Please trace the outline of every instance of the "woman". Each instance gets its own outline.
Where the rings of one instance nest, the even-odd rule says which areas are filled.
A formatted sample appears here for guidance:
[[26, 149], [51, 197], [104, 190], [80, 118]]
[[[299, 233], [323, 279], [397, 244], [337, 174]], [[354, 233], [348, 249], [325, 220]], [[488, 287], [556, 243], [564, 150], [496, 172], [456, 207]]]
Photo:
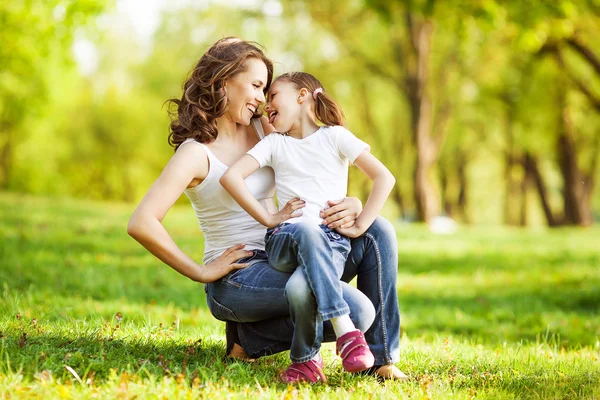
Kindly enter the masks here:
[[[183, 275], [195, 281], [205, 283], [209, 308], [217, 319], [237, 322], [228, 324], [228, 354], [233, 357], [256, 357], [289, 349], [291, 338], [290, 320], [302, 313], [316, 312], [316, 306], [307, 284], [299, 274], [290, 281], [290, 275], [270, 268], [264, 252], [264, 228], [242, 210], [217, 182], [228, 167], [254, 146], [265, 133], [273, 130], [257, 111], [271, 82], [273, 71], [272, 63], [256, 45], [236, 38], [226, 38], [218, 41], [202, 56], [185, 85], [181, 100], [171, 100], [177, 107], [177, 114], [171, 125], [170, 143], [176, 148], [176, 152], [136, 209], [129, 222], [128, 233], [157, 257]], [[342, 280], [348, 281], [357, 275], [358, 290], [346, 284], [343, 288], [344, 298], [350, 307], [353, 322], [361, 330], [368, 328], [365, 337], [375, 357], [374, 374], [385, 378], [402, 379], [407, 377], [393, 365], [399, 357], [399, 314], [395, 287], [397, 267], [397, 251], [394, 231], [388, 222], [379, 218], [364, 235], [352, 241], [352, 247]], [[160, 222], [182, 193], [189, 197], [205, 237], [204, 265], [197, 264], [177, 246]], [[341, 201], [332, 201], [322, 215], [333, 228], [351, 226], [361, 210], [360, 201], [348, 198]], [[274, 179], [272, 170], [263, 167], [245, 180], [254, 196], [275, 214], [273, 201]], [[301, 200], [291, 200], [277, 215], [283, 222], [302, 206]], [[294, 328], [318, 333], [324, 326], [308, 325]], [[330, 339], [327, 326], [324, 338]], [[312, 321], [307, 316], [301, 321]]]

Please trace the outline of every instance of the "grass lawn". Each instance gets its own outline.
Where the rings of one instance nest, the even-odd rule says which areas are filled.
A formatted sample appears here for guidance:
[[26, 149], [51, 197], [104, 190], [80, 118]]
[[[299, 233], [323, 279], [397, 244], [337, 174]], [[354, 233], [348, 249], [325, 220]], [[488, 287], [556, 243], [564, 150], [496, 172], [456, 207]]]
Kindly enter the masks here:
[[[410, 383], [380, 383], [372, 377], [359, 377], [343, 372], [331, 344], [324, 346], [328, 384], [289, 386], [277, 382], [278, 373], [288, 365], [287, 353], [261, 359], [252, 364], [224, 362], [224, 324], [214, 319], [207, 309], [201, 285], [191, 282], [158, 261], [126, 234], [126, 223], [134, 206], [128, 205], [46, 198], [0, 193], [0, 399], [31, 398], [119, 398], [301, 399], [486, 398], [600, 398], [600, 229], [524, 230], [494, 227], [469, 227], [452, 236], [435, 236], [418, 226], [397, 225], [400, 254], [398, 286], [402, 316], [402, 358], [398, 366], [412, 377]], [[193, 258], [202, 260], [202, 239], [190, 206], [172, 209], [164, 222], [178, 244]]]

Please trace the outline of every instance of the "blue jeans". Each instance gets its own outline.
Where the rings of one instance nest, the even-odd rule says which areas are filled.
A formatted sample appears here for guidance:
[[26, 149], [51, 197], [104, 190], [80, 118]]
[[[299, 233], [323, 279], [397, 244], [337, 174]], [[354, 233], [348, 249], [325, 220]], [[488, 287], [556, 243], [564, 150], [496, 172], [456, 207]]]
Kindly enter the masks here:
[[[312, 323], [305, 317], [300, 317], [297, 313], [316, 312], [316, 303], [308, 285], [302, 274], [295, 273], [292, 280], [290, 274], [279, 272], [269, 266], [264, 252], [256, 252], [248, 268], [235, 271], [218, 281], [206, 286], [208, 304], [214, 316], [219, 319], [240, 322], [235, 327], [242, 346], [249, 356], [254, 358], [291, 349], [294, 328], [312, 330], [317, 334], [322, 329], [324, 341], [335, 341], [335, 336], [329, 322], [318, 323], [316, 327], [298, 327], [300, 323]], [[358, 289], [342, 283], [343, 296], [350, 309], [350, 316], [356, 327], [365, 333], [366, 340], [375, 357], [375, 365], [393, 364], [399, 360], [400, 317], [396, 289], [398, 258], [396, 236], [393, 226], [385, 219], [379, 217], [364, 234], [351, 241], [351, 250], [345, 265], [342, 280], [347, 283], [356, 276]], [[289, 314], [295, 314], [296, 324], [295, 328]], [[375, 320], [371, 323], [373, 305], [375, 309]], [[369, 304], [364, 303], [365, 295]]]
[[[244, 322], [248, 324], [238, 324], [238, 328], [247, 325], [251, 330], [253, 323], [258, 331], [239, 334], [242, 347], [254, 357], [271, 354], [289, 349], [292, 362], [304, 362], [314, 357], [320, 349], [325, 329], [329, 340], [336, 340], [329, 322], [325, 325], [318, 320], [316, 302], [303, 271], [299, 268], [292, 274], [275, 270], [269, 263], [266, 252], [257, 250], [253, 256], [239, 261], [250, 263], [247, 268], [235, 271], [218, 281], [205, 285], [209, 309], [215, 318], [226, 321]], [[350, 310], [350, 317], [357, 328], [364, 332], [371, 326], [375, 316], [374, 307], [367, 297], [357, 289], [345, 282], [340, 282], [344, 300]], [[295, 335], [296, 341], [291, 340]]]
[[265, 239], [265, 245], [270, 265], [277, 270], [284, 272], [292, 273], [298, 268], [302, 270], [316, 300], [318, 314], [321, 319], [325, 320], [349, 314], [350, 310], [343, 298], [340, 280], [343, 273], [344, 265], [350, 249], [350, 240], [325, 226], [301, 222], [292, 224], [285, 223], [268, 230]]

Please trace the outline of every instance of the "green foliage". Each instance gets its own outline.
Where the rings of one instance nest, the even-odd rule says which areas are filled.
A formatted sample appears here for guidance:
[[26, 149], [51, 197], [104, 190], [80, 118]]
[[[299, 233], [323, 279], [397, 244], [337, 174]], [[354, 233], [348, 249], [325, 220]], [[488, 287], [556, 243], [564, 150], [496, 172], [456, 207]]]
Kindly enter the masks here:
[[[334, 399], [391, 398], [598, 398], [600, 321], [598, 229], [538, 231], [471, 228], [451, 236], [434, 236], [423, 227], [398, 225], [399, 262], [398, 291], [402, 314], [402, 354], [398, 366], [412, 378], [408, 383], [379, 383], [373, 378], [343, 373], [331, 343], [323, 347], [329, 384], [293, 387], [276, 382], [278, 374], [288, 365], [287, 353], [266, 357], [252, 364], [226, 362], [223, 358], [225, 346], [223, 324], [210, 316], [201, 286], [182, 277], [149, 254], [124, 232], [131, 205], [0, 194], [0, 281], [0, 396], [14, 398], [182, 398], [330, 398]], [[200, 261], [203, 243], [189, 206], [173, 209], [164, 220], [168, 230], [186, 253]]]
[[96, 0], [74, 1], [55, 0], [41, 1], [25, 1], [3, 2], [0, 6], [0, 20], [2, 24], [2, 35], [0, 39], [0, 188], [19, 187], [12, 173], [18, 163], [15, 159], [16, 149], [27, 133], [22, 124], [28, 119], [37, 115], [47, 103], [48, 91], [52, 90], [48, 72], [56, 67], [67, 67], [72, 58], [70, 51], [76, 28], [85, 24], [88, 17], [97, 14], [105, 8], [104, 2]]
[[[574, 125], [578, 167], [596, 177], [599, 171], [592, 171], [600, 129], [598, 107], [574, 83], [573, 76], [586, 84], [592, 94], [600, 99], [600, 78], [589, 62], [566, 43], [575, 37], [600, 56], [592, 45], [599, 33], [598, 2], [578, 0], [554, 2], [446, 1], [359, 1], [340, 3], [329, 1], [282, 1], [283, 13], [279, 17], [271, 2], [240, 8], [214, 3], [204, 6], [191, 5], [165, 9], [158, 29], [148, 43], [141, 42], [127, 19], [99, 0], [77, 1], [9, 2], [0, 6], [4, 34], [0, 40], [0, 185], [12, 191], [137, 202], [173, 154], [167, 143], [168, 121], [164, 101], [179, 96], [184, 79], [205, 49], [218, 38], [233, 35], [260, 42], [275, 62], [276, 73], [301, 69], [314, 73], [344, 109], [350, 129], [370, 144], [373, 152], [393, 171], [398, 183], [388, 206], [409, 219], [414, 213], [414, 172], [416, 156], [405, 70], [414, 68], [407, 16], [416, 24], [426, 20], [433, 25], [427, 91], [432, 102], [432, 136], [442, 146], [432, 177], [439, 189], [444, 178], [448, 186], [443, 201], [453, 200], [464, 188], [456, 172], [461, 168], [468, 170], [466, 213], [471, 222], [501, 222], [508, 195], [506, 177], [501, 171], [508, 152], [518, 157], [526, 151], [537, 157], [554, 206], [562, 204], [563, 185], [557, 163], [557, 141], [559, 124], [558, 95], [565, 89], [568, 110]], [[96, 71], [83, 77], [72, 60], [71, 48], [74, 37], [90, 40], [97, 50], [99, 62]], [[365, 199], [369, 185], [361, 172], [352, 168], [349, 192]], [[553, 47], [561, 50], [565, 64], [560, 66], [550, 51]], [[595, 184], [592, 200], [597, 214], [600, 194]], [[540, 215], [538, 201], [532, 201], [528, 215]], [[515, 171], [517, 181], [525, 175]]]

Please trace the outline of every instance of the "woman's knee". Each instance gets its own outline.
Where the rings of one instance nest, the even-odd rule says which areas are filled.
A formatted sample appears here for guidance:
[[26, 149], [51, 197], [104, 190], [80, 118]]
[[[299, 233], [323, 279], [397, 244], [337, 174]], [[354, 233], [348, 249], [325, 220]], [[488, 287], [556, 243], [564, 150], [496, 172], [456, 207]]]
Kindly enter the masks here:
[[287, 300], [291, 307], [300, 307], [307, 306], [314, 302], [314, 296], [302, 270], [298, 269], [292, 274], [285, 287], [285, 295]]
[[376, 313], [373, 304], [365, 297], [363, 301], [359, 302], [351, 311], [351, 318], [356, 328], [362, 332], [366, 332], [370, 328], [374, 321]]
[[397, 238], [395, 229], [392, 223], [386, 219], [380, 216], [378, 216], [371, 226], [367, 230], [365, 234], [370, 236], [376, 241], [380, 243], [393, 244], [397, 249]]
[[343, 288], [344, 298], [350, 309], [350, 316], [356, 328], [364, 332], [369, 329], [375, 319], [376, 313], [374, 305], [367, 296], [356, 288], [343, 282], [342, 290]]

